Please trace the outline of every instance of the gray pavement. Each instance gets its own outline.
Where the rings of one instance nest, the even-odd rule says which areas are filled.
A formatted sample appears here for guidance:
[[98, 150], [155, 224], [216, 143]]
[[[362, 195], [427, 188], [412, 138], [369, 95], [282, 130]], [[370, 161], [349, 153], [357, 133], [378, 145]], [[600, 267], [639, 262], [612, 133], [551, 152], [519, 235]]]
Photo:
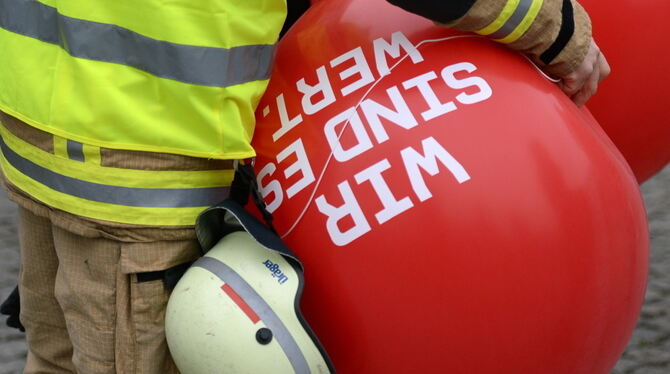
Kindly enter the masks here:
[[[651, 236], [651, 259], [649, 283], [645, 302], [637, 328], [623, 356], [611, 374], [670, 374], [670, 166], [642, 186], [647, 205]], [[0, 191], [0, 300], [9, 294], [15, 285], [19, 260], [17, 230], [15, 222], [16, 208], [6, 198], [4, 191]], [[3, 319], [0, 323], [0, 374], [20, 374], [25, 361], [26, 347], [23, 334], [15, 330], [7, 328]]]
[[[4, 190], [0, 187], [0, 303], [12, 291], [16, 284], [20, 258], [19, 259], [17, 228], [16, 223], [16, 208], [14, 204], [7, 200]], [[21, 373], [25, 361], [26, 347], [24, 340], [24, 334], [17, 330], [8, 328], [4, 322], [4, 318], [0, 318], [0, 374], [8, 374]]]
[[648, 213], [651, 238], [650, 264], [648, 285], [645, 302], [637, 327], [626, 350], [612, 374], [670, 374], [670, 166], [642, 186]]

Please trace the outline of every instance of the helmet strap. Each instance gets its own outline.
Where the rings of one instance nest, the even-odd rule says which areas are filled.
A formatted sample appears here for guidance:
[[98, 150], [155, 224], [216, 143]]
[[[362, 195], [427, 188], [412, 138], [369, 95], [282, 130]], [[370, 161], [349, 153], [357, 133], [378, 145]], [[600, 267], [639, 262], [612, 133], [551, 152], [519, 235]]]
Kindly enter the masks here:
[[259, 191], [257, 178], [253, 168], [255, 159], [249, 160], [237, 160], [234, 162], [235, 168], [235, 175], [230, 190], [229, 198], [233, 200], [243, 207], [248, 203], [249, 196], [251, 196], [256, 207], [261, 214], [264, 221], [267, 226], [272, 232], [277, 233], [273, 225], [273, 215], [267, 210], [266, 205]]

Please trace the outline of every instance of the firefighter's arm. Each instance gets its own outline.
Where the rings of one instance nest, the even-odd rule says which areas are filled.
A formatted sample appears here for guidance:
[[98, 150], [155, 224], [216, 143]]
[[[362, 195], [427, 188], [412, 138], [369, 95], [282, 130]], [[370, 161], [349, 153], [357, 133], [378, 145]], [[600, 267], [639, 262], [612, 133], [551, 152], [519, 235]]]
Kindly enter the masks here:
[[391, 3], [430, 19], [443, 26], [478, 33], [526, 54], [549, 74], [562, 79], [559, 87], [580, 106], [595, 93], [598, 83], [609, 74], [609, 67], [604, 57], [591, 37], [591, 23], [586, 11], [574, 0], [387, 0]]

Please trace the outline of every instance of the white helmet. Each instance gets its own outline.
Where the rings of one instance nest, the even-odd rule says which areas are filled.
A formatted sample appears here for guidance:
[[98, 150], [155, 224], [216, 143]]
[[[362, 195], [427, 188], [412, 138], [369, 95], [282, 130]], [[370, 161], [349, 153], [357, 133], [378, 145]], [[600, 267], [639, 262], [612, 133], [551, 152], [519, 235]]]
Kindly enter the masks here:
[[301, 264], [276, 235], [232, 201], [226, 201], [219, 206], [209, 209], [199, 217], [196, 230], [206, 255], [195, 262], [184, 275], [172, 292], [166, 311], [166, 336], [173, 359], [182, 374], [238, 373], [330, 373], [334, 371], [326, 353], [300, 313], [299, 304], [304, 278]]

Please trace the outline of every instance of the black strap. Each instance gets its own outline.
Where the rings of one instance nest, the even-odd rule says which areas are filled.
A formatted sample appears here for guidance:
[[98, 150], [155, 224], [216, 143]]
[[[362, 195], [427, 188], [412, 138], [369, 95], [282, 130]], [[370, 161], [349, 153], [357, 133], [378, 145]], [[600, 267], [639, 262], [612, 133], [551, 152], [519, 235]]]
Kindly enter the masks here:
[[175, 288], [176, 284], [193, 262], [192, 260], [161, 271], [157, 271], [137, 273], [137, 282], [140, 283], [161, 280], [165, 289], [170, 292]]
[[574, 34], [575, 27], [573, 7], [571, 1], [572, 0], [563, 0], [562, 13], [562, 21], [560, 29], [556, 39], [549, 48], [542, 53], [539, 59], [546, 65], [550, 64], [565, 47]]
[[157, 280], [161, 280], [164, 279], [165, 273], [165, 271], [153, 271], [151, 272], [147, 272], [137, 273], [137, 282], [140, 283], [149, 282]]
[[[249, 177], [249, 171], [245, 169], [251, 165], [246, 165], [236, 164], [235, 173], [230, 189], [229, 198], [230, 199], [238, 203], [239, 205], [244, 206], [247, 204], [250, 193], [252, 187], [251, 185], [252, 181]], [[253, 174], [253, 169], [251, 171]]]
[[229, 198], [243, 207], [247, 204], [249, 196], [251, 196], [255, 205], [261, 214], [269, 229], [276, 234], [276, 231], [273, 225], [273, 216], [267, 209], [264, 200], [260, 194], [256, 177], [252, 164], [239, 162], [237, 165], [233, 182], [231, 186]]

